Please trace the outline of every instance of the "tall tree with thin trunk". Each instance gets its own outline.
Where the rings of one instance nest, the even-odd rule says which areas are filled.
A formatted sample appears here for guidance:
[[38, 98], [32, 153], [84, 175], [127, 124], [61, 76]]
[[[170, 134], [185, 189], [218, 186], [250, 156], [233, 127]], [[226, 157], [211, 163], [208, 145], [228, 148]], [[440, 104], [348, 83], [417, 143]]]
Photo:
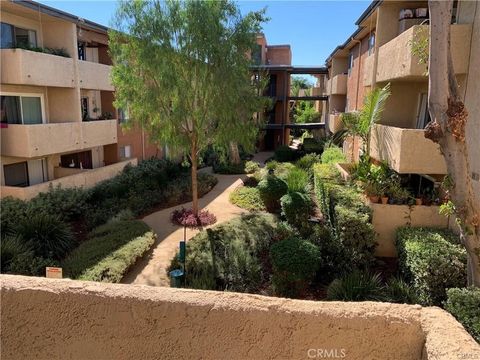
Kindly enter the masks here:
[[212, 143], [228, 147], [232, 141], [252, 149], [258, 130], [253, 113], [262, 110], [264, 102], [256, 78], [252, 77], [250, 70], [251, 61], [247, 55], [253, 50], [257, 34], [265, 20], [264, 10], [242, 16], [238, 7], [228, 0], [212, 1], [163, 1], [157, 0], [147, 1], [120, 1], [110, 36], [110, 49], [113, 60], [112, 81], [116, 91], [116, 107], [128, 108], [131, 121], [140, 123], [154, 141], [187, 153], [190, 159], [193, 207], [194, 214], [198, 215], [197, 165], [199, 153]]
[[430, 22], [429, 45], [429, 90], [428, 94], [429, 102], [429, 110], [432, 120], [426, 129], [425, 136], [439, 144], [447, 165], [449, 182], [451, 185], [448, 190], [458, 221], [462, 241], [468, 253], [468, 262], [467, 266], [468, 280], [469, 285], [480, 286], [480, 232], [479, 225], [480, 203], [479, 194], [475, 194], [473, 190], [468, 152], [469, 143], [476, 141], [478, 145], [478, 139], [472, 139], [465, 131], [468, 118], [468, 113], [458, 91], [458, 86], [454, 71], [450, 47], [450, 27], [452, 15], [453, 0], [443, 0], [439, 1], [429, 1]]

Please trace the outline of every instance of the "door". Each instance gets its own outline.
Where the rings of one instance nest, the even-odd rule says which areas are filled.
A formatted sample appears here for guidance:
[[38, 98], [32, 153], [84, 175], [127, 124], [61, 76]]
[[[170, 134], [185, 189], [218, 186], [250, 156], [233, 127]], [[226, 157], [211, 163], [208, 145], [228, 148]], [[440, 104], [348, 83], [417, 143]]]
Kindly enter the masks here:
[[81, 100], [81, 107], [82, 117], [82, 121], [87, 121], [90, 119], [89, 112], [88, 97], [82, 97]]
[[34, 160], [30, 160], [28, 161], [28, 165], [29, 185], [31, 186], [37, 184], [42, 183], [48, 180], [47, 173], [47, 168], [46, 159], [38, 159]]
[[430, 121], [430, 115], [428, 109], [428, 97], [427, 93], [421, 93], [420, 95], [418, 111], [417, 112], [417, 121], [416, 128], [419, 129], [424, 129], [426, 126]]

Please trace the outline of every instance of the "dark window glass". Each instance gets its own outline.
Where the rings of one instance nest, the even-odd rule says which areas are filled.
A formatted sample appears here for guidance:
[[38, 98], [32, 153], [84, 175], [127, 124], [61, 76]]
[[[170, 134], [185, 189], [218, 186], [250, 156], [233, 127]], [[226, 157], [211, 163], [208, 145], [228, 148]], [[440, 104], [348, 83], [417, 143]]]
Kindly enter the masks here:
[[5, 186], [11, 186], [24, 187], [29, 186], [28, 175], [27, 164], [25, 161], [20, 163], [11, 164], [7, 165], [4, 165], [4, 170]]
[[82, 97], [81, 100], [81, 105], [82, 119], [83, 121], [87, 121], [90, 120], [89, 113], [88, 98], [86, 97]]
[[67, 168], [75, 168], [92, 169], [92, 151], [87, 151], [75, 153], [63, 155], [62, 154], [60, 158], [61, 166]]
[[1, 25], [0, 48], [12, 48], [14, 45], [14, 40], [13, 33], [14, 35], [13, 27], [12, 25], [5, 23], [2, 22]]
[[1, 96], [0, 100], [1, 108], [1, 122], [11, 124], [22, 124], [21, 118], [20, 101], [20, 97], [16, 96]]
[[368, 53], [369, 55], [373, 53], [374, 52], [375, 44], [375, 34], [372, 34], [369, 39], [368, 46]]
[[86, 52], [85, 43], [81, 42], [79, 42], [78, 45], [78, 59], [81, 60], [86, 60]]

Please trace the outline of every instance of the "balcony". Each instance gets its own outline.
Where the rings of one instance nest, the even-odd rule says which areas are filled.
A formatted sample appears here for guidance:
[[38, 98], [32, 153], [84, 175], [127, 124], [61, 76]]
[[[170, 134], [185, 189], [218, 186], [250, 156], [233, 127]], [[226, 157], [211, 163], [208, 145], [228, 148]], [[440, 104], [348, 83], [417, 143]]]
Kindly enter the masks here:
[[64, 57], [20, 49], [1, 49], [1, 84], [28, 85], [58, 87], [68, 87], [73, 88], [75, 84], [74, 63], [72, 59]]
[[330, 94], [333, 95], [346, 95], [347, 91], [347, 75], [345, 74], [338, 74], [331, 79], [331, 85]]
[[115, 143], [117, 140], [117, 120], [97, 120], [99, 121], [83, 122], [57, 123], [26, 125], [9, 124], [8, 127], [1, 129], [1, 150], [3, 156], [30, 158], [44, 156], [52, 154], [78, 150]]
[[109, 179], [117, 175], [123, 170], [126, 165], [137, 165], [137, 160], [136, 158], [93, 169], [78, 169], [54, 168], [55, 176], [59, 176], [59, 178], [38, 184], [26, 187], [1, 186], [1, 198], [10, 196], [24, 200], [28, 200], [43, 192], [47, 192], [51, 186], [55, 187], [59, 185], [63, 188], [81, 187], [88, 188], [93, 186], [99, 182]]
[[[411, 43], [417, 33], [427, 33], [421, 29], [423, 28], [427, 29], [427, 25], [416, 25], [407, 30], [378, 49], [378, 61], [376, 79], [378, 82], [382, 82], [396, 80], [413, 80], [426, 79], [426, 64], [419, 64], [419, 58], [411, 53]], [[465, 74], [468, 70], [469, 48], [472, 29], [470, 24], [455, 24], [451, 26], [451, 45], [452, 57], [454, 68], [456, 74]]]
[[333, 133], [335, 133], [343, 129], [343, 123], [341, 118], [341, 114], [330, 114], [329, 117], [328, 122], [328, 126], [329, 130]]
[[408, 129], [376, 124], [373, 128], [371, 134], [370, 156], [379, 161], [386, 161], [392, 169], [399, 173], [412, 174], [438, 174], [442, 175], [447, 173], [446, 165], [442, 153], [441, 155], [439, 145], [424, 137], [424, 130], [418, 129]]
[[99, 90], [110, 91], [114, 91], [114, 88], [110, 80], [110, 74], [112, 66], [88, 61], [78, 61], [79, 75], [79, 79], [80, 87], [84, 89]]
[[312, 96], [321, 96], [325, 95], [324, 92], [321, 87], [313, 87], [312, 90]]

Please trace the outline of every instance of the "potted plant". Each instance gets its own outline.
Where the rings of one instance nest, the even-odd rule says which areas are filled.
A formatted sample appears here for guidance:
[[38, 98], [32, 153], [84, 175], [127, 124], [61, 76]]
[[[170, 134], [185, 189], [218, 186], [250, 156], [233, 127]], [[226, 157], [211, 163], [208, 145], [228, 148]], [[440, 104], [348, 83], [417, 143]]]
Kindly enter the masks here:
[[380, 198], [381, 192], [381, 190], [378, 183], [374, 182], [370, 182], [366, 184], [365, 190], [367, 194], [367, 195], [372, 203], [378, 203]]
[[415, 205], [419, 206], [422, 205], [423, 202], [422, 197], [419, 196], [415, 198]]

